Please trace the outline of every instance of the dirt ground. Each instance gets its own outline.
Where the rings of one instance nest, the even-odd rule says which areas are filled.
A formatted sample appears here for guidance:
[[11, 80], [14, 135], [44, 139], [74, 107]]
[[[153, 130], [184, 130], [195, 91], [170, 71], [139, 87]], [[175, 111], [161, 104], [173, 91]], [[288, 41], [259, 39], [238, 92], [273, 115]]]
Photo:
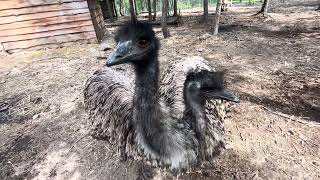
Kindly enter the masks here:
[[[242, 103], [233, 105], [225, 121], [227, 148], [224, 154], [213, 161], [192, 172], [182, 175], [179, 179], [320, 179], [320, 12], [314, 11], [317, 6], [313, 1], [306, 3], [295, 3], [272, 6], [270, 15], [267, 19], [251, 16], [259, 7], [231, 7], [227, 12], [223, 13], [221, 31], [220, 35], [216, 37], [210, 35], [211, 26], [199, 23], [201, 12], [184, 12], [181, 25], [169, 28], [173, 37], [163, 40], [159, 27], [155, 29], [162, 45], [160, 55], [161, 65], [165, 66], [177, 58], [184, 56], [199, 55], [205, 57], [212, 65], [220, 70], [226, 70], [227, 86], [239, 94]], [[0, 179], [135, 179], [137, 168], [134, 162], [119, 162], [117, 152], [105, 142], [93, 139], [87, 135], [88, 129], [87, 117], [84, 111], [82, 90], [85, 82], [90, 75], [104, 64], [104, 60], [95, 59], [100, 55], [98, 44], [76, 44], [71, 47], [20, 53], [9, 55], [4, 53], [0, 55]], [[158, 177], [173, 178], [163, 171], [155, 175]], [[109, 29], [110, 34], [114, 29]]]

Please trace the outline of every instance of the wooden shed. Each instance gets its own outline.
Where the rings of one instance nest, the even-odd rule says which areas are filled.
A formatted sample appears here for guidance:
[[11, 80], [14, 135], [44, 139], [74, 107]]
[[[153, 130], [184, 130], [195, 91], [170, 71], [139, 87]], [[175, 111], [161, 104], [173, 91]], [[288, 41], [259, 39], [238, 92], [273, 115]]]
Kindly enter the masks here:
[[0, 0], [0, 51], [4, 50], [8, 52], [14, 52], [24, 50], [29, 50], [40, 49], [46, 47], [55, 47], [67, 45], [71, 42], [81, 41], [82, 42], [99, 42], [106, 33], [106, 29], [104, 23], [103, 15], [101, 11], [99, 0]]

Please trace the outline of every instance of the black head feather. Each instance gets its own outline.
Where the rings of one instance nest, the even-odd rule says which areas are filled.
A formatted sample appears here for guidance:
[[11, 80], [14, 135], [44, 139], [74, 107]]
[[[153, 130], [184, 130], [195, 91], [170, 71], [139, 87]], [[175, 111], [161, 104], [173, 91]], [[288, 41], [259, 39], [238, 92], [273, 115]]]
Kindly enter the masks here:
[[224, 87], [224, 72], [212, 72], [205, 70], [203, 70], [199, 72], [194, 72], [190, 73], [187, 77], [187, 81], [185, 82], [193, 82], [195, 88], [193, 88], [194, 90], [199, 92], [204, 99], [221, 99], [229, 101], [238, 102], [239, 102], [239, 98], [236, 96], [230, 91]]
[[120, 64], [128, 63], [132, 63], [136, 65], [141, 69], [144, 66], [152, 62], [156, 64], [157, 63], [157, 59], [159, 47], [159, 41], [155, 35], [151, 25], [147, 23], [136, 21], [132, 22], [127, 22], [124, 26], [119, 28], [116, 33], [115, 40], [117, 44], [116, 48], [113, 51], [109, 56], [106, 65], [108, 66], [112, 66]]
[[155, 34], [155, 33], [152, 28], [151, 24], [147, 23], [148, 22], [132, 21], [128, 21], [121, 27], [117, 30], [115, 37], [115, 41], [118, 42], [122, 41], [131, 40], [136, 43], [140, 41], [141, 40], [146, 40], [152, 43], [155, 43], [158, 50], [159, 46], [159, 41]]
[[199, 82], [200, 84], [200, 89], [203, 90], [211, 90], [209, 89], [222, 90], [224, 87], [224, 73], [219, 71], [220, 72], [213, 72], [205, 70], [202, 70], [198, 72], [192, 72], [187, 75], [187, 81], [192, 81]]

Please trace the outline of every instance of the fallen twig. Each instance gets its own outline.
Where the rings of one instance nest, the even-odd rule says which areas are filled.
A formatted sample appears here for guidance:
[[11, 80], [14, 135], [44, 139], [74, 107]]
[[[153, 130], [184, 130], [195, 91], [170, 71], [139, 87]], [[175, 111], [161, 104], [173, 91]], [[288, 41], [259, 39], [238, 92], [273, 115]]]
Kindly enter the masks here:
[[303, 124], [313, 127], [320, 127], [320, 123], [311, 122], [307, 122], [309, 121], [303, 119], [293, 118], [285, 114], [278, 112], [272, 110], [266, 107], [262, 106], [262, 108], [273, 114], [277, 115], [290, 120], [301, 123], [302, 124]]
[[68, 151], [68, 153], [72, 150], [76, 143], [77, 143], [89, 134], [84, 134], [86, 135], [82, 136], [74, 142]]
[[241, 140], [244, 141], [244, 139], [241, 133], [238, 128], [237, 124], [236, 127], [236, 128], [239, 133], [240, 137]]
[[294, 148], [297, 153], [300, 154], [297, 148], [294, 144], [291, 144]]

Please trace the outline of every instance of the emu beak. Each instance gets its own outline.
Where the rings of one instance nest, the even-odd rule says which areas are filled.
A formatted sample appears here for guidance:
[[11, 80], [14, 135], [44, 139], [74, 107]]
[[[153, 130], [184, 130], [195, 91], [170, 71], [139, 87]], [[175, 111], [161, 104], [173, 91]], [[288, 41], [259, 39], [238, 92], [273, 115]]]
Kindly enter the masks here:
[[224, 89], [220, 95], [220, 98], [225, 100], [234, 102], [239, 103], [240, 103], [240, 101], [238, 97], [233, 93], [230, 91], [226, 89]]
[[239, 98], [230, 91], [226, 89], [222, 89], [224, 90], [212, 92], [208, 91], [205, 91], [204, 94], [206, 96], [209, 98], [214, 99], [222, 99], [228, 101], [230, 101], [238, 103], [240, 102]]
[[129, 62], [130, 58], [127, 57], [131, 54], [132, 48], [132, 41], [125, 41], [123, 42], [119, 42], [115, 49], [112, 52], [107, 59], [106, 66], [110, 67], [111, 66], [112, 66]]

